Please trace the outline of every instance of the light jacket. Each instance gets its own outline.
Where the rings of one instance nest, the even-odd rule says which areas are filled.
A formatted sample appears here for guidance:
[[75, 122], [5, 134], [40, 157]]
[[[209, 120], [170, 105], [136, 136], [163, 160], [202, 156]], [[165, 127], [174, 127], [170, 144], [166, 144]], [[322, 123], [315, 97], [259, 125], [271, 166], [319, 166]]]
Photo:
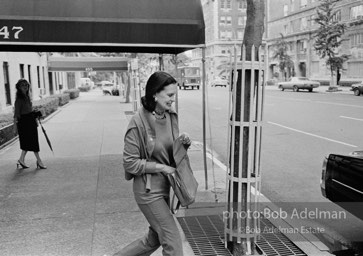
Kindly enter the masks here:
[[[156, 134], [155, 129], [155, 120], [151, 112], [142, 107], [132, 118], [129, 123], [125, 136], [132, 131], [136, 136], [132, 136], [132, 144], [137, 145], [138, 147], [138, 154], [131, 154], [128, 150], [128, 145], [125, 141], [123, 156], [123, 164], [125, 171], [125, 179], [130, 180], [134, 178], [134, 187], [135, 185], [135, 179], [139, 179], [142, 178], [144, 182], [137, 182], [138, 186], [144, 183], [146, 193], [152, 188], [150, 187], [152, 175], [144, 173], [146, 169], [156, 168], [156, 162], [152, 162], [150, 159], [152, 155], [155, 145]], [[169, 110], [172, 128], [172, 136], [174, 141], [179, 136], [178, 119], [177, 114], [174, 110]], [[136, 190], [141, 189], [137, 187]]]

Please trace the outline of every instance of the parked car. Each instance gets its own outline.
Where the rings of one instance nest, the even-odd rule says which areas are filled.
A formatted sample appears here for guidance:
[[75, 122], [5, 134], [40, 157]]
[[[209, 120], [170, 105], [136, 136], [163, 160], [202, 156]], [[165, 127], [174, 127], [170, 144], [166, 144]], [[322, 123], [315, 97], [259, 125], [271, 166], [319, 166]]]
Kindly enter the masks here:
[[352, 88], [353, 93], [354, 91], [354, 95], [359, 96], [362, 94], [363, 94], [363, 81], [360, 83], [352, 84], [351, 86]]
[[114, 85], [112, 82], [108, 81], [100, 81], [102, 82], [98, 83], [98, 86], [101, 86], [102, 90], [104, 95], [112, 95], [119, 96], [119, 90], [118, 86]]
[[223, 87], [227, 87], [229, 85], [229, 81], [227, 79], [219, 77], [216, 78], [216, 79], [212, 81], [211, 86], [214, 87], [220, 86]]
[[320, 82], [309, 80], [308, 78], [304, 77], [292, 77], [288, 80], [290, 81], [282, 82], [278, 82], [277, 87], [283, 91], [286, 89], [291, 89], [295, 92], [297, 92], [301, 89], [307, 90], [310, 92], [312, 92], [314, 88], [316, 88], [320, 86]]
[[80, 86], [90, 86], [90, 88], [93, 88], [94, 87], [94, 83], [90, 78], [84, 77], [85, 78], [80, 78], [79, 82]]
[[336, 203], [348, 211], [360, 218], [363, 219], [363, 151], [355, 151], [347, 155], [341, 154], [330, 154], [323, 160], [322, 173], [320, 185], [322, 195], [331, 201]]

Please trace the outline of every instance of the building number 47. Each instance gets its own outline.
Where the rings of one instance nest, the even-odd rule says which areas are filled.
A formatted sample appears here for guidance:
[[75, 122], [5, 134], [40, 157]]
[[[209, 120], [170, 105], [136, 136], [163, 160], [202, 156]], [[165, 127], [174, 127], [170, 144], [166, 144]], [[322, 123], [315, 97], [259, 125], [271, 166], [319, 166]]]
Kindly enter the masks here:
[[[8, 39], [10, 38], [10, 34], [8, 26], [3, 26], [0, 30], [0, 36], [4, 37], [2, 38], [4, 39]], [[19, 33], [23, 31], [23, 27], [17, 26], [13, 26], [11, 29], [11, 31], [13, 34], [14, 39], [19, 39]]]

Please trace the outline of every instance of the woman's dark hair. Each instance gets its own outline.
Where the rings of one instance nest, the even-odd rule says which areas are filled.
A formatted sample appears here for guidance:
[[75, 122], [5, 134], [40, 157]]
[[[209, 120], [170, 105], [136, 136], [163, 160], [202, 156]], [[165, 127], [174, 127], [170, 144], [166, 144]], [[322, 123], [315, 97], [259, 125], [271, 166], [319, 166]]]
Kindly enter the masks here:
[[144, 108], [151, 112], [155, 110], [156, 104], [154, 97], [156, 93], [160, 92], [161, 91], [167, 86], [171, 84], [177, 83], [177, 81], [169, 74], [165, 72], [161, 71], [157, 71], [151, 75], [146, 84], [145, 90], [145, 94], [146, 95], [141, 98], [141, 102]]
[[[25, 79], [22, 78], [21, 80], [20, 78], [16, 84], [16, 89], [17, 89], [16, 93], [16, 97], [19, 98], [26, 98], [30, 100], [29, 92], [30, 86], [29, 82]], [[24, 85], [27, 85], [28, 86], [28, 90], [27, 90], [26, 94], [23, 94], [20, 88]]]

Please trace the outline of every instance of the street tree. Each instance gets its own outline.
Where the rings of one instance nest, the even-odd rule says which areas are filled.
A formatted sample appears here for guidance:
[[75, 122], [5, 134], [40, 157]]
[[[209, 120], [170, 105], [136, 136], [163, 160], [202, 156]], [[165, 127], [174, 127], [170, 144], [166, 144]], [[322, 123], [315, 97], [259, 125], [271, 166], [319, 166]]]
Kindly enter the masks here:
[[293, 72], [294, 64], [291, 57], [288, 53], [288, 49], [289, 45], [286, 41], [282, 33], [281, 38], [279, 39], [278, 40], [274, 46], [275, 46], [275, 50], [273, 54], [273, 59], [277, 59], [279, 62], [279, 68], [284, 77], [285, 82], [287, 77], [287, 76], [291, 76]]
[[[258, 60], [260, 46], [262, 45], [262, 38], [264, 30], [265, 0], [247, 0], [247, 18], [243, 41], [246, 52], [246, 61], [252, 61], [252, 50], [254, 45], [256, 60]], [[253, 98], [251, 94], [251, 87], [257, 88], [257, 84], [252, 84], [253, 78], [257, 78], [262, 76], [257, 69], [253, 72], [247, 69], [244, 72], [238, 69], [238, 79], [236, 87], [236, 97], [233, 103], [235, 112], [231, 117], [233, 122], [241, 123], [248, 122], [251, 112], [250, 107]], [[234, 128], [234, 138], [230, 136], [230, 147], [235, 149], [231, 153], [230, 166], [233, 162], [233, 169], [230, 170], [233, 177], [237, 179], [244, 179], [248, 177], [248, 173], [249, 151], [248, 146], [251, 140], [249, 127], [245, 127], [237, 124]], [[247, 211], [248, 200], [251, 187], [245, 183], [239, 184], [233, 181], [228, 189], [233, 189], [232, 195], [229, 193], [229, 202], [232, 202], [233, 211], [238, 212], [238, 205], [241, 205], [241, 210], [245, 212]], [[239, 241], [233, 237], [233, 241], [228, 241], [227, 246], [234, 256], [256, 254], [255, 242], [253, 238], [249, 239], [243, 238]], [[233, 226], [228, 228], [235, 230], [235, 232], [243, 232], [237, 228], [236, 229], [238, 220], [233, 213]], [[242, 227], [247, 225], [247, 218], [241, 220]], [[244, 80], [244, 88], [242, 88], [242, 80]], [[241, 104], [245, 105], [241, 109]], [[241, 53], [243, 53], [243, 45]], [[240, 169], [242, 177], [240, 177]]]
[[340, 75], [339, 71], [342, 69], [344, 61], [346, 61], [349, 57], [347, 54], [339, 55], [338, 50], [342, 43], [342, 37], [345, 31], [346, 27], [344, 23], [339, 20], [338, 15], [339, 10], [336, 10], [335, 7], [336, 3], [342, 0], [321, 0], [321, 4], [318, 6], [316, 11], [317, 15], [314, 20], [319, 26], [314, 36], [315, 38], [314, 47], [318, 55], [324, 59], [326, 59], [326, 64], [330, 69], [331, 77], [330, 88], [336, 87], [336, 80], [334, 79], [334, 75]]

